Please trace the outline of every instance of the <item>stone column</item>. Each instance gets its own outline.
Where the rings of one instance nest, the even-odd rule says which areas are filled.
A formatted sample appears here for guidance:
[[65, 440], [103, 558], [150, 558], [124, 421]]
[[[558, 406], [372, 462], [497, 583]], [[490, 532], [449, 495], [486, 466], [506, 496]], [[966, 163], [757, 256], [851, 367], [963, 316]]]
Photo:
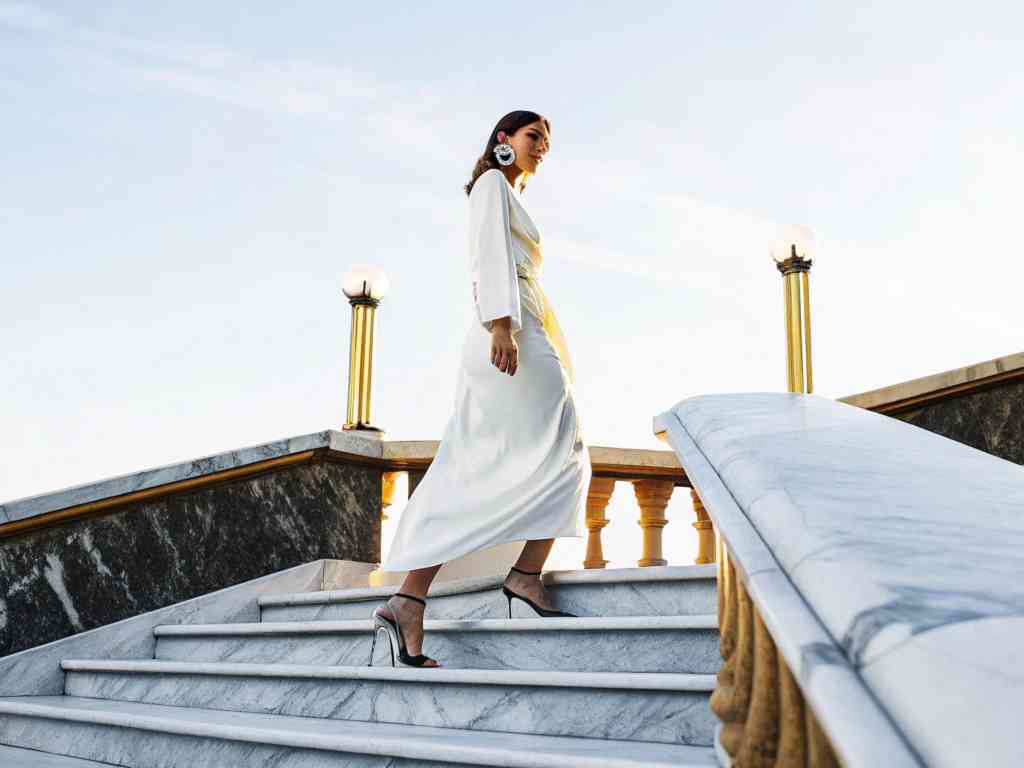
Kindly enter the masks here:
[[385, 510], [393, 503], [395, 489], [395, 483], [400, 472], [394, 471], [386, 471], [382, 473], [381, 516], [381, 520], [389, 520]]
[[698, 552], [694, 560], [695, 564], [706, 564], [715, 562], [715, 544], [714, 527], [696, 490], [691, 488], [691, 496], [697, 519], [693, 524], [698, 533]]
[[615, 479], [603, 477], [592, 477], [589, 487], [586, 505], [586, 526], [588, 530], [587, 548], [584, 563], [584, 567], [588, 569], [604, 568], [608, 561], [603, 558], [601, 531], [607, 524], [606, 509], [614, 489]]
[[662, 529], [669, 522], [664, 515], [665, 509], [674, 489], [674, 483], [670, 480], [661, 480], [645, 479], [632, 481], [635, 493], [641, 512], [638, 522], [643, 530], [643, 554], [637, 565], [642, 567], [649, 566], [666, 565], [662, 550]]

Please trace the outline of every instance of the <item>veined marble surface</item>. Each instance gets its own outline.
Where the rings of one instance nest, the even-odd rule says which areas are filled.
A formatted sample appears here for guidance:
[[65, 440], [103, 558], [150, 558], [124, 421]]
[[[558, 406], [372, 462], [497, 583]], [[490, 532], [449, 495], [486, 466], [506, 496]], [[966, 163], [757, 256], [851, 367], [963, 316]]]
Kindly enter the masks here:
[[[1020, 642], [1024, 603], [1024, 468], [891, 418], [812, 395], [754, 393], [690, 398], [655, 418], [654, 431], [664, 430], [749, 582], [751, 594], [847, 765], [1020, 765], [1024, 760], [1024, 744], [1006, 720], [1024, 695], [1024, 642]], [[958, 705], [943, 708], [939, 703], [953, 699]]]
[[[561, 618], [463, 621], [425, 620], [424, 652], [451, 668], [542, 670], [594, 672], [686, 672], [712, 674], [720, 667], [717, 627], [714, 616]], [[373, 634], [371, 621], [317, 621], [309, 622], [271, 622], [260, 624], [191, 625], [157, 627], [154, 632], [158, 640], [155, 655], [159, 660], [218, 661], [356, 666], [368, 664]], [[374, 657], [377, 664], [389, 663], [387, 639], [382, 632]]]
[[0, 655], [7, 655], [305, 563], [336, 557], [371, 563], [379, 558], [381, 472], [350, 462], [323, 460], [295, 464], [181, 493], [134, 502], [102, 515], [86, 517], [5, 539], [0, 549], [0, 617]]
[[[581, 616], [597, 617], [713, 614], [716, 609], [715, 566], [692, 565], [623, 569], [551, 571], [543, 577], [556, 608]], [[260, 598], [262, 622], [358, 619], [367, 619], [375, 608], [397, 589], [393, 586], [333, 590], [264, 596]], [[504, 618], [508, 617], [508, 602], [500, 589], [504, 575], [491, 577], [455, 580], [441, 583], [428, 594], [425, 617], [429, 619], [463, 619]], [[513, 616], [528, 616], [536, 614], [519, 600], [512, 600]]]
[[712, 750], [701, 747], [613, 740], [474, 731], [451, 728], [346, 721], [256, 713], [230, 712], [62, 696], [0, 699], [0, 735], [10, 743], [47, 748], [120, 765], [167, 765], [172, 754], [177, 764], [203, 768], [223, 768], [228, 765], [271, 765], [282, 768], [426, 767], [452, 764], [456, 766], [504, 766], [508, 768], [680, 768], [715, 765]]
[[479, 730], [616, 739], [710, 746], [715, 721], [708, 704], [715, 679], [713, 675], [536, 672], [449, 669], [423, 670], [385, 667], [339, 667], [310, 665], [167, 662], [108, 662], [70, 661], [62, 665], [68, 673], [66, 693], [73, 696], [234, 711], [260, 712], [370, 722], [385, 722]]
[[0, 765], [10, 768], [109, 768], [109, 763], [102, 763], [33, 750], [3, 746], [0, 746]]
[[[716, 578], [716, 567], [712, 565], [661, 566], [638, 568], [556, 570], [543, 572], [542, 578], [545, 584], [551, 586], [570, 584], [611, 584], [696, 581]], [[390, 597], [398, 589], [393, 585], [366, 587], [353, 587], [292, 594], [268, 595], [260, 599], [260, 606], [279, 605], [295, 605], [328, 602], [339, 602]], [[488, 590], [502, 586], [504, 575], [495, 575], [460, 579], [433, 583], [426, 596], [430, 598]]]
[[370, 457], [380, 457], [382, 453], [381, 439], [372, 433], [355, 434], [351, 431], [327, 430], [225, 452], [192, 460], [126, 474], [90, 483], [10, 501], [0, 505], [0, 523], [16, 521], [77, 505], [129, 493], [305, 451], [324, 448]]
[[321, 583], [324, 565], [322, 560], [295, 567], [101, 627], [0, 658], [0, 696], [24, 696], [62, 693], [64, 685], [64, 675], [60, 667], [61, 661], [68, 658], [153, 659], [156, 643], [153, 631], [159, 625], [181, 622], [232, 621], [252, 621], [258, 618], [257, 598], [263, 593], [317, 588]]

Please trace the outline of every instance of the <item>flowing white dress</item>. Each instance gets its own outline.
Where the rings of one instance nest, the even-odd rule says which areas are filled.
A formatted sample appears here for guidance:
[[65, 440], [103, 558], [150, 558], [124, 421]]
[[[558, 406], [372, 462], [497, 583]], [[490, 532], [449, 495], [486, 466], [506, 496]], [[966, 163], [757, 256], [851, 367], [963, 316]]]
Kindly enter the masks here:
[[[589, 453], [584, 443], [572, 389], [574, 376], [564, 337], [538, 278], [542, 261], [540, 233], [524, 207], [518, 193], [499, 169], [489, 169], [478, 177], [469, 196], [469, 254], [476, 314], [463, 340], [454, 407], [435, 456], [402, 512], [392, 544], [381, 567], [382, 571], [403, 571], [443, 563], [483, 548], [513, 541], [580, 536], [591, 472]], [[491, 321], [508, 315], [518, 348], [518, 369], [512, 377], [491, 363]]]

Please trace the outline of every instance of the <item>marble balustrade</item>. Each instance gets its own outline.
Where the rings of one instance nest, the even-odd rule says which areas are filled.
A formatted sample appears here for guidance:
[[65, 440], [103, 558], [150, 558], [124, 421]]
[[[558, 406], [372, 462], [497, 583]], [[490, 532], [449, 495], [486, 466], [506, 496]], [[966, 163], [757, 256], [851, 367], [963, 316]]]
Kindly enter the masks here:
[[1014, 464], [889, 417], [813, 395], [754, 393], [690, 398], [654, 418], [654, 430], [674, 448], [715, 527], [719, 574], [720, 669], [711, 707], [720, 720], [715, 746], [723, 766], [899, 766], [1020, 765], [1024, 756], [1014, 725], [1021, 688], [1019, 645], [1024, 599], [1016, 574], [1024, 570], [1024, 469]]

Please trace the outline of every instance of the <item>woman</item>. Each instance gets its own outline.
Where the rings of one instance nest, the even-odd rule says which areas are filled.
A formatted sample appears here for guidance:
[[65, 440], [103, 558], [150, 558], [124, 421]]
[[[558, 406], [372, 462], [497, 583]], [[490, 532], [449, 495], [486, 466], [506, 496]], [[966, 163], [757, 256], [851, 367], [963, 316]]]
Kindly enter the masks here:
[[540, 232], [524, 207], [521, 196], [527, 179], [535, 174], [550, 146], [550, 122], [535, 112], [515, 110], [502, 118], [495, 127], [465, 189], [469, 199], [469, 252], [476, 316], [464, 338], [454, 408], [435, 457], [403, 511], [383, 571], [408, 570], [400, 591], [374, 612], [374, 646], [380, 629], [387, 632], [403, 666], [438, 667], [439, 663], [421, 653], [425, 596], [442, 563], [485, 547], [518, 540], [527, 542], [503, 585], [511, 619], [512, 598], [520, 599], [542, 616], [571, 616], [553, 608], [539, 575], [556, 537], [578, 537], [591, 471], [571, 389], [573, 373], [564, 338], [538, 280], [542, 260]]

